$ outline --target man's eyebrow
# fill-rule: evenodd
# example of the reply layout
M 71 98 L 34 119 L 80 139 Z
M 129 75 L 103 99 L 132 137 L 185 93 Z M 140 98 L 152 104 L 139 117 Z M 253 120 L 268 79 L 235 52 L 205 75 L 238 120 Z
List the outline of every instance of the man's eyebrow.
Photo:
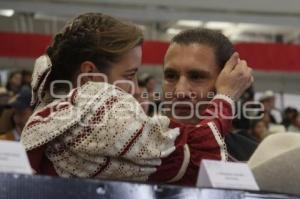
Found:
M 205 70 L 197 69 L 191 69 L 187 72 L 190 74 L 196 74 L 194 73 L 202 75 L 203 76 L 210 76 L 210 72 Z

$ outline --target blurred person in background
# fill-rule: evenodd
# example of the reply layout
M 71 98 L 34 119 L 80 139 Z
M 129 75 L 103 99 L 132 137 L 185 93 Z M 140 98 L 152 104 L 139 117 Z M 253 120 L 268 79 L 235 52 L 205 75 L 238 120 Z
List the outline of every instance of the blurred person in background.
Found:
M 32 72 L 28 70 L 23 70 L 22 73 L 22 87 L 25 87 L 23 86 L 30 88 L 31 88 L 32 74 Z
M 225 138 L 225 140 L 227 147 L 231 160 L 236 161 L 248 161 L 251 156 L 254 152 L 258 145 L 258 141 L 250 134 L 251 124 L 252 119 L 248 116 L 255 116 L 257 113 L 251 110 L 250 108 L 258 108 L 256 104 L 252 103 L 252 104 L 246 106 L 246 103 L 250 102 L 254 102 L 254 91 L 253 86 L 250 86 L 241 97 L 239 101 L 236 105 L 236 110 L 239 110 L 242 114 L 234 119 L 232 124 L 232 128 L 229 134 Z M 247 112 L 242 108 L 247 108 L 248 110 Z
M 14 113 L 13 109 L 9 106 L 6 105 L 10 102 L 8 101 L 13 101 L 17 98 L 15 97 L 12 98 L 9 94 L 5 92 L 5 94 L 2 94 L 1 97 L 3 99 L 1 103 L 0 123 L 0 134 L 3 134 L 7 132 L 12 130 L 14 126 L 13 121 L 13 113 Z
M 7 104 L 11 97 L 6 91 L 7 90 L 4 87 L 0 88 L 0 119 L 3 112 L 4 111 Z M 0 131 L 1 133 L 1 129 L 0 127 Z
M 271 134 L 268 131 L 268 124 L 263 120 L 252 120 L 251 123 L 250 135 L 253 136 L 254 139 L 259 143 L 266 137 Z
M 291 121 L 291 123 L 288 128 L 288 132 L 291 132 L 300 133 L 300 115 L 298 112 L 297 115 L 294 115 Z
M 12 124 L 11 130 L 0 136 L 1 141 L 2 140 L 8 140 L 19 141 L 21 136 L 21 133 L 27 121 L 31 115 L 32 115 L 33 111 L 32 107 L 30 106 L 31 96 L 31 90 L 27 88 L 22 88 L 22 90 L 17 94 L 15 99 L 8 105 L 8 108 L 10 108 L 12 112 L 12 114 L 10 117 Z
M 283 120 L 282 124 L 284 125 L 287 130 L 288 128 L 292 123 L 292 121 L 296 118 L 298 114 L 298 110 L 295 108 L 291 107 L 287 107 L 283 112 Z
M 259 100 L 264 106 L 264 113 L 268 115 L 271 124 L 280 124 L 282 121 L 281 115 L 280 111 L 275 108 L 275 102 L 276 100 L 274 91 L 268 90 L 266 91 L 265 91 L 259 99 Z
M 264 111 L 260 111 L 257 115 L 258 116 L 262 116 L 261 120 L 266 124 L 268 132 L 271 134 L 276 133 L 285 133 L 286 131 L 286 127 L 285 129 L 284 125 L 280 124 L 275 124 L 271 122 L 272 120 L 272 119 L 271 115 Z
M 271 119 L 272 121 L 270 114 L 267 113 L 269 112 L 262 111 L 258 113 L 258 115 L 262 115 L 262 116 L 261 120 L 265 122 L 267 124 L 268 128 L 269 128 L 271 124 Z
M 147 115 L 150 115 L 148 114 L 149 110 L 149 106 L 151 106 L 150 102 L 149 104 L 148 96 L 148 92 L 145 84 L 144 81 L 138 80 L 138 86 L 135 90 L 134 96 L 136 99 L 141 105 Z
M 145 74 L 145 76 L 143 78 L 144 83 L 147 90 L 149 94 L 153 96 L 154 91 L 155 93 L 156 83 L 157 85 L 155 78 L 152 76 L 148 74 Z
M 143 74 L 140 79 L 140 83 L 144 85 L 146 89 L 147 93 L 148 94 L 144 96 L 148 96 L 148 101 L 152 103 L 152 105 L 148 106 L 148 108 L 147 115 L 152 116 L 158 113 L 158 108 L 161 101 L 161 100 L 158 95 L 157 97 L 157 92 L 155 92 L 155 89 L 157 85 L 157 83 L 154 77 L 148 74 Z
M 267 124 L 269 133 L 282 133 L 286 132 L 286 128 L 281 124 L 282 122 L 282 115 L 281 113 L 275 106 L 276 99 L 275 94 L 273 91 L 269 90 L 266 90 L 259 99 L 259 100 L 263 105 L 265 110 L 258 114 L 263 114 L 263 116 L 262 120 Z
M 15 125 L 14 124 L 13 117 L 14 111 L 11 107 L 7 107 L 7 104 L 12 101 L 15 101 L 17 96 L 21 90 L 31 90 L 31 77 L 32 73 L 30 71 L 24 70 L 22 71 L 18 71 L 12 72 L 9 76 L 6 86 L 6 90 L 5 88 L 0 91 L 0 134 L 5 132 L 12 131 Z
M 0 132 L 3 133 L 8 132 L 6 131 L 11 131 L 13 127 L 13 122 L 12 118 L 13 114 L 13 110 L 11 108 L 7 108 L 6 105 L 11 101 L 15 100 L 16 96 L 16 95 L 20 90 L 22 86 L 22 73 L 19 71 L 14 71 L 9 74 L 8 79 L 6 85 L 4 89 L 2 89 L 1 96 L 1 101 L 2 107 L 0 115 Z
M 20 90 L 22 86 L 22 82 L 23 78 L 22 73 L 20 71 L 17 71 L 13 72 L 9 75 L 8 80 L 6 86 L 6 91 L 12 96 L 16 95 Z

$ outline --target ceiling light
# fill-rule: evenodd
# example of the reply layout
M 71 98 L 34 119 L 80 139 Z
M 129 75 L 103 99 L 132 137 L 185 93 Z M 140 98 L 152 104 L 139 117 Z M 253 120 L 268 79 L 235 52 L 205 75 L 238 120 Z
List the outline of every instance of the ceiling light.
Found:
M 194 20 L 179 20 L 177 23 L 177 25 L 182 26 L 194 27 L 198 27 L 202 25 L 203 23 L 202 21 Z
M 227 22 L 223 22 L 211 21 L 212 22 L 207 22 L 205 25 L 206 28 L 213 29 L 221 30 L 229 28 L 232 28 L 234 25 L 234 23 Z
M 177 34 L 181 32 L 183 30 L 174 28 L 168 28 L 167 31 L 168 34 Z
M 10 9 L 0 9 L 0 16 L 10 17 L 14 15 L 15 11 L 14 13 L 14 10 Z

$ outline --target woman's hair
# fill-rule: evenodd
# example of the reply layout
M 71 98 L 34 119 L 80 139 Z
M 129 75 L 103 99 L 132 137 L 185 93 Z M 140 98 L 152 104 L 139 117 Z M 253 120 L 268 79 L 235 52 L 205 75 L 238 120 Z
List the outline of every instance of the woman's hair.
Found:
M 67 80 L 71 81 L 78 70 L 81 63 L 85 61 L 90 61 L 94 63 L 99 71 L 105 73 L 108 71 L 112 63 L 117 63 L 125 53 L 137 46 L 142 44 L 143 40 L 143 32 L 136 26 L 127 22 L 123 22 L 110 16 L 99 13 L 88 13 L 79 16 L 69 22 L 60 33 L 56 34 L 51 44 L 47 49 L 47 53 L 52 63 L 52 68 L 47 83 L 47 87 L 49 87 L 49 83 L 55 80 Z

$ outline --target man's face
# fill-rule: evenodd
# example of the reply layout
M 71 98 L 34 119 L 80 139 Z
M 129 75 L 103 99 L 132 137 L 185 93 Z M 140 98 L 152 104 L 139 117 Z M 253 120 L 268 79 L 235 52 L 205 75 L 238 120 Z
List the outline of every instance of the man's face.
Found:
M 170 46 L 166 54 L 164 64 L 164 79 L 163 83 L 164 101 L 168 101 L 176 104 L 174 112 L 168 111 L 165 113 L 173 120 L 180 122 L 192 124 L 196 124 L 200 121 L 194 111 L 198 111 L 199 115 L 206 108 L 206 104 L 200 105 L 198 109 L 196 105 L 199 102 L 209 101 L 213 97 L 215 88 L 215 82 L 221 69 L 217 64 L 213 48 L 207 45 L 197 44 L 191 44 L 187 45 L 172 43 Z M 188 116 L 192 114 L 192 117 L 187 119 L 183 119 L 182 116 Z M 193 109 L 189 104 L 193 104 Z M 180 119 L 176 116 L 182 117 Z
M 254 136 L 259 137 L 257 138 L 262 138 L 263 134 L 267 132 L 268 128 L 267 130 L 267 126 L 265 122 L 263 121 L 261 121 L 256 124 L 253 132 Z
M 149 93 L 150 91 L 150 93 L 153 92 L 154 92 L 156 84 L 156 81 L 154 79 L 150 79 L 146 86 L 146 87 Z
M 262 102 L 262 103 L 264 106 L 265 111 L 268 112 L 270 112 L 273 108 L 274 110 L 275 104 L 275 98 L 273 97 L 268 99 L 267 99 Z
M 12 85 L 17 87 L 21 86 L 22 82 L 22 74 L 21 73 L 17 73 L 10 79 L 12 80 L 10 80 Z

